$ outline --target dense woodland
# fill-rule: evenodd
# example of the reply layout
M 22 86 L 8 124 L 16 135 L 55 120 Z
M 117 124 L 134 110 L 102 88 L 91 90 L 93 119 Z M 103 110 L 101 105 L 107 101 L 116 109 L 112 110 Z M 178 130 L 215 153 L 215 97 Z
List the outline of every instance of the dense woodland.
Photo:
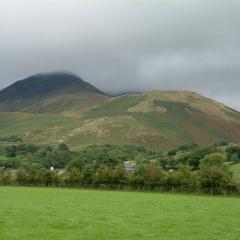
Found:
M 236 145 L 223 142 L 207 148 L 201 148 L 195 143 L 184 145 L 166 152 L 161 152 L 151 151 L 139 146 L 123 146 L 104 144 L 106 145 L 92 145 L 78 151 L 71 151 L 67 145 L 63 143 L 56 146 L 40 146 L 33 144 L 23 142 L 16 137 L 10 137 L 9 141 L 13 143 L 1 149 L 0 157 L 0 185 L 46 186 L 79 187 L 94 188 L 129 189 L 140 191 L 168 191 L 191 192 L 200 192 L 212 194 L 236 194 L 240 193 L 240 179 L 233 175 L 230 170 L 229 166 L 240 162 L 240 148 Z M 128 161 L 135 167 L 133 171 L 127 171 L 124 164 Z

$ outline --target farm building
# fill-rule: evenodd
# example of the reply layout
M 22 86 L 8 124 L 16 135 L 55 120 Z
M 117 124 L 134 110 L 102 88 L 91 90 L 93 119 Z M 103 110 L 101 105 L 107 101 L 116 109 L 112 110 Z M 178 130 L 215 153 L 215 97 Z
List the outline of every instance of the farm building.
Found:
M 126 172 L 131 172 L 135 171 L 136 165 L 133 161 L 128 161 L 124 162 L 124 168 Z

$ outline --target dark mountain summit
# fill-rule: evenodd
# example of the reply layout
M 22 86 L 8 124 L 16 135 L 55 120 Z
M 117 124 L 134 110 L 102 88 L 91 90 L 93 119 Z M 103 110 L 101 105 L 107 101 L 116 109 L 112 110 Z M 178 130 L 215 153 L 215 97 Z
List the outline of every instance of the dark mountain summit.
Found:
M 0 91 L 0 110 L 9 111 L 21 111 L 40 112 L 63 111 L 67 109 L 70 110 L 78 105 L 79 107 L 83 106 L 94 103 L 94 97 L 98 97 L 102 96 L 104 98 L 105 94 L 90 84 L 84 81 L 80 78 L 72 74 L 60 72 L 56 72 L 58 73 L 41 74 L 34 75 L 22 80 L 16 82 L 10 86 Z M 82 100 L 82 103 L 79 101 Z
M 58 92 L 75 92 L 79 91 L 94 92 L 100 92 L 99 90 L 90 84 L 84 81 L 80 78 L 74 75 L 66 73 L 52 73 L 48 74 L 37 74 L 16 82 L 12 85 L 6 88 L 0 92 L 0 102 L 5 101 L 25 99 L 40 96 L 46 95 Z

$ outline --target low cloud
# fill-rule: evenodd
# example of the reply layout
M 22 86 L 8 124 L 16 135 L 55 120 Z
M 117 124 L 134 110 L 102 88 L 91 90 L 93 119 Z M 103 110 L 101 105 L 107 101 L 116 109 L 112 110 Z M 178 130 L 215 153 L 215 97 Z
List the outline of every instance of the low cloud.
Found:
M 239 29 L 240 21 L 240 1 L 236 0 L 141 0 L 123 0 L 119 1 L 105 0 L 39 0 L 35 1 L 27 0 L 1 0 L 0 5 L 0 88 L 5 87 L 15 81 L 35 73 L 62 70 L 71 71 L 105 91 L 115 93 L 127 91 L 141 91 L 153 89 L 167 89 L 192 90 L 224 102 L 233 107 L 240 109 L 238 98 L 240 87 L 239 77 L 240 73 L 240 33 Z

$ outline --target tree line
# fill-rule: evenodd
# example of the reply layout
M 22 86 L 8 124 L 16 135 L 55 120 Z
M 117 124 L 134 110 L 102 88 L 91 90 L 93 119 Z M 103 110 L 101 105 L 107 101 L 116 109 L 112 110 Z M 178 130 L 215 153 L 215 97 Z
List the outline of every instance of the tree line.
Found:
M 192 192 L 204 192 L 212 194 L 229 194 L 240 193 L 240 182 L 238 178 L 234 177 L 229 168 L 230 163 L 239 163 L 240 154 L 240 150 L 237 145 L 231 146 L 221 146 L 217 145 L 207 148 L 200 148 L 195 144 L 179 147 L 173 155 L 170 151 L 167 153 L 151 151 L 139 146 L 122 146 L 106 144 L 104 145 L 93 145 L 79 151 L 71 151 L 66 144 L 60 144 L 57 146 L 39 146 L 32 144 L 21 144 L 10 146 L 6 148 L 6 152 L 7 160 L 0 162 L 3 167 L 0 173 L 0 185 L 44 186 L 78 187 L 97 188 L 124 189 L 131 189 L 141 191 L 169 191 Z M 128 171 L 125 165 L 126 161 L 130 161 L 134 168 L 133 171 Z

